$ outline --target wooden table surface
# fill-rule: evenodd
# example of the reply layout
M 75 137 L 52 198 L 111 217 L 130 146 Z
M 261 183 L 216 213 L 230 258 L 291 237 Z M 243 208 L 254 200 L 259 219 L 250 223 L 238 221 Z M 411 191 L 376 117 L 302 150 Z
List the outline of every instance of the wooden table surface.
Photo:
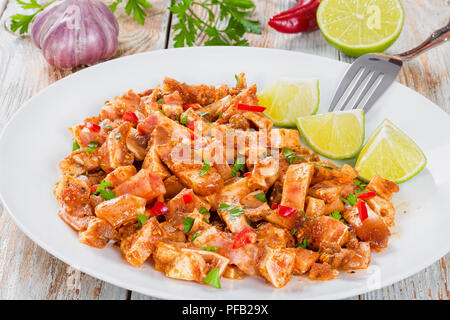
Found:
M 0 203 L 0 299 L 152 299 L 152 298 L 111 285 L 76 270 L 52 256 L 34 243 L 17 228 Z M 0 0 L 0 131 L 22 103 L 49 85 L 73 72 L 56 69 L 48 65 L 36 47 L 32 45 L 29 38 L 18 38 L 5 31 L 3 26 L 8 17 L 21 10 L 14 0 Z M 170 0 L 149 0 L 154 6 L 149 10 L 145 25 L 141 26 L 125 15 L 122 7 L 116 12 L 120 25 L 120 47 L 114 58 L 140 52 L 167 48 L 172 46 L 172 20 L 167 8 Z M 293 6 L 295 0 L 256 0 L 257 9 L 255 14 L 263 24 L 263 35 L 248 35 L 251 46 L 278 48 L 315 54 L 344 61 L 351 62 L 352 58 L 345 56 L 327 43 L 318 31 L 307 34 L 287 35 L 281 34 L 267 27 L 267 21 L 274 14 Z M 407 64 L 398 77 L 398 81 L 425 96 L 449 113 L 450 109 L 449 95 L 450 89 L 449 73 L 450 67 L 449 45 L 444 45 Z M 447 255 L 426 269 L 404 280 L 387 287 L 358 296 L 351 299 L 450 299 L 450 254 Z M 400 37 L 388 51 L 393 54 L 413 47 L 430 35 L 432 31 L 445 24 L 450 16 L 450 0 L 403 0 L 406 17 L 405 23 Z

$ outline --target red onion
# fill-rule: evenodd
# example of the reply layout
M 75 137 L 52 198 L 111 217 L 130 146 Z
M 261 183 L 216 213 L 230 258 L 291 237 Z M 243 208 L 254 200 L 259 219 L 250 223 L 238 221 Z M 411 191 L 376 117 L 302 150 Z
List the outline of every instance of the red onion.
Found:
M 98 0 L 65 0 L 53 3 L 37 15 L 31 26 L 31 37 L 38 48 L 42 50 L 44 56 L 48 63 L 59 68 L 72 68 L 81 65 L 91 65 L 105 60 L 114 54 L 118 46 L 118 40 L 119 26 L 117 21 L 111 11 L 105 4 Z

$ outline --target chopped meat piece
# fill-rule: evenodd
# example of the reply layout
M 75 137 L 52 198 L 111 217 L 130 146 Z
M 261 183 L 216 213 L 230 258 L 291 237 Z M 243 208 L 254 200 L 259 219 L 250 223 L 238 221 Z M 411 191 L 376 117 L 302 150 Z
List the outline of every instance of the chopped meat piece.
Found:
M 263 203 L 263 204 L 256 208 L 249 208 L 247 207 L 244 209 L 246 218 L 253 222 L 256 222 L 261 220 L 265 220 L 267 216 L 273 213 L 273 210 L 269 207 L 267 203 Z
M 379 196 L 375 196 L 374 198 L 367 199 L 366 201 L 370 208 L 381 217 L 387 226 L 390 227 L 394 225 L 395 221 L 395 209 L 392 203 L 389 201 Z
M 309 222 L 309 227 L 310 237 L 308 237 L 308 242 L 311 247 L 318 249 L 324 241 L 335 244 L 339 246 L 343 246 L 348 240 L 348 227 L 342 222 L 333 218 L 326 216 L 321 216 Z
M 169 211 L 166 216 L 166 219 L 170 221 L 175 225 L 182 223 L 182 219 L 186 217 L 196 209 L 198 210 L 202 207 L 207 210 L 210 210 L 210 205 L 206 202 L 193 193 L 192 189 L 183 189 L 174 197 L 170 200 L 167 204 Z M 201 215 L 209 221 L 209 213 Z M 190 198 L 190 201 L 186 203 L 186 198 Z
M 331 267 L 329 264 L 325 263 L 314 263 L 311 268 L 307 277 L 311 280 L 326 281 L 335 279 L 338 276 L 339 272 Z
M 141 135 L 137 129 L 131 128 L 128 133 L 127 137 L 126 138 L 126 144 L 128 149 L 134 156 L 137 161 L 143 161 L 147 153 L 147 149 L 148 145 L 149 137 L 144 135 Z
M 96 216 L 107 221 L 115 228 L 116 228 L 128 222 L 137 221 L 137 214 L 143 215 L 145 211 L 146 200 L 143 198 L 128 194 L 126 194 L 110 200 L 105 201 L 98 205 L 95 209 Z
M 256 231 L 257 233 L 257 242 L 269 247 L 274 248 L 280 248 L 293 247 L 295 243 L 294 238 L 289 231 L 283 228 L 277 227 L 270 223 L 264 223 L 259 225 Z
M 100 249 L 106 246 L 110 239 L 118 239 L 119 235 L 108 222 L 96 217 L 90 217 L 88 225 L 86 231 L 80 231 L 79 236 L 79 241 L 87 245 Z
M 90 152 L 86 152 L 85 149 L 80 149 L 73 152 L 59 163 L 59 167 L 63 175 L 70 175 L 75 177 L 90 171 L 96 171 L 100 169 L 100 158 L 97 150 Z
M 157 242 L 162 240 L 165 236 L 164 230 L 161 227 L 155 217 L 152 217 L 147 220 L 137 232 L 132 234 L 126 238 L 121 241 L 120 248 L 122 253 L 125 259 L 131 264 L 135 266 L 140 266 L 146 261 L 153 251 Z
M 308 272 L 312 265 L 317 261 L 319 257 L 319 253 L 317 252 L 299 247 L 300 248 L 293 249 L 291 250 L 295 250 L 295 258 L 294 269 L 293 271 L 295 275 L 300 275 L 305 273 Z
M 275 248 L 265 247 L 263 255 L 258 265 L 258 270 L 262 276 L 276 288 L 280 288 L 284 286 L 289 282 L 290 278 L 293 273 L 296 256 L 294 251 L 289 249 Z
M 307 196 L 309 197 L 306 197 L 306 206 L 305 213 L 308 218 L 313 218 L 318 217 L 325 214 L 325 210 L 326 206 L 324 200 L 311 197 Z M 343 203 L 340 201 L 339 201 L 339 202 Z
M 225 269 L 223 276 L 225 278 L 231 279 L 234 280 L 241 280 L 245 278 L 246 276 L 246 274 L 240 270 L 237 266 L 232 265 L 228 265 Z
M 150 201 L 161 195 L 165 195 L 165 189 L 164 184 L 161 178 L 157 175 L 153 173 L 148 169 L 141 169 L 138 173 L 125 181 L 114 189 L 114 192 L 118 195 L 131 194 L 145 199 L 148 201 Z
M 385 179 L 377 175 L 370 180 L 370 182 L 365 189 L 376 192 L 379 196 L 389 201 L 392 197 L 392 193 L 395 193 L 399 191 L 399 187 L 393 182 Z
M 117 168 L 106 176 L 104 180 L 107 182 L 111 183 L 112 186 L 115 187 L 121 184 L 136 174 L 136 169 L 134 166 L 130 165 L 131 166 L 121 166 Z
M 176 176 L 170 176 L 164 180 L 164 184 L 166 191 L 165 197 L 166 199 L 170 199 L 172 198 L 180 192 L 184 187 L 180 181 Z
M 98 151 L 101 157 L 101 168 L 107 172 L 110 172 L 119 167 L 119 166 L 132 165 L 134 160 L 134 156 L 128 149 L 126 141 L 127 136 L 129 131 L 131 127 L 131 123 L 125 122 L 117 128 L 112 130 L 109 134 L 105 142 Z
M 107 101 L 103 107 L 100 113 L 100 119 L 102 120 L 106 119 L 113 120 L 121 119 L 123 115 L 126 111 L 136 111 L 145 112 L 141 107 L 141 101 L 140 97 L 131 90 L 130 90 L 120 97 L 114 97 L 111 101 Z
M 77 231 L 84 230 L 88 227 L 88 223 L 90 218 L 93 214 L 89 199 L 90 191 L 90 187 L 86 181 L 69 176 L 63 176 L 63 178 L 57 183 L 54 191 L 59 207 L 58 216 L 73 229 Z
M 280 148 L 278 149 L 288 148 L 294 150 L 301 148 L 309 153 L 308 149 L 303 149 L 300 142 L 300 136 L 298 130 L 290 129 L 275 128 L 270 131 L 270 146 L 273 148 Z
M 283 188 L 283 193 L 282 198 L 281 205 L 297 209 L 298 210 L 304 210 L 304 206 L 306 197 L 308 190 L 314 171 L 314 166 L 311 164 L 303 163 L 289 166 L 284 183 Z
M 273 122 L 263 114 L 259 112 L 247 111 L 242 114 L 244 118 L 250 121 L 260 130 L 264 130 L 268 131 L 272 130 Z
M 249 187 L 252 189 L 260 189 L 266 192 L 275 182 L 279 176 L 279 165 L 278 160 L 272 157 L 268 157 L 261 160 L 259 160 L 255 163 L 251 174 L 248 181 Z
M 208 272 L 208 265 L 200 254 L 195 252 L 181 252 L 165 268 L 165 275 L 171 278 L 183 280 L 195 281 L 200 282 L 205 278 Z

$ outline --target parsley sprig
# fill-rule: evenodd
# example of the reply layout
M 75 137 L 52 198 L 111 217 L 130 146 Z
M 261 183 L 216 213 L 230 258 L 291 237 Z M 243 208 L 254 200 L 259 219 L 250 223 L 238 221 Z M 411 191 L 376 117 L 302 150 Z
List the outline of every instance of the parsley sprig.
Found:
M 152 6 L 148 1 L 144 0 L 127 0 L 127 3 L 125 7 L 125 11 L 127 15 L 129 15 L 133 14 L 133 19 L 142 25 L 144 25 L 145 21 L 145 18 L 147 15 L 144 9 L 149 8 L 153 7 Z M 109 7 L 113 13 L 116 9 L 119 3 L 120 3 L 124 0 L 115 0 Z
M 97 190 L 92 194 L 96 195 L 100 194 L 104 200 L 110 200 L 116 197 L 116 194 L 111 190 L 110 190 L 106 188 L 111 186 L 113 185 L 109 182 L 104 180 L 103 179 L 97 188 Z
M 229 213 L 230 219 L 232 219 L 232 220 L 240 216 L 245 213 L 243 209 L 237 206 L 233 205 L 229 205 L 227 204 L 223 203 L 219 205 L 218 210 L 222 210 L 230 212 Z
M 42 5 L 36 2 L 38 0 L 32 0 L 28 3 L 24 1 L 18 0 L 16 2 L 24 9 L 38 9 L 30 15 L 20 14 L 16 14 L 11 16 L 10 29 L 14 32 L 18 30 L 20 34 L 24 34 L 28 32 L 29 25 L 34 19 L 37 14 L 42 11 L 51 4 L 57 0 L 53 0 L 47 3 Z
M 178 23 L 173 27 L 176 33 L 174 37 L 174 47 L 193 46 L 199 33 L 205 33 L 208 39 L 205 43 L 206 46 L 228 45 L 239 46 L 248 46 L 248 41 L 242 37 L 247 32 L 261 34 L 261 26 L 259 22 L 248 18 L 254 11 L 255 6 L 252 0 L 201 0 L 197 1 L 193 0 L 174 0 L 169 10 L 176 16 Z M 206 19 L 199 17 L 197 9 L 203 10 L 207 12 L 208 18 Z M 221 22 L 227 22 L 226 28 L 221 29 L 216 24 L 217 20 Z M 217 7 L 219 12 L 219 17 L 217 18 L 213 9 Z
M 245 169 L 245 159 L 242 157 L 238 157 L 235 162 L 232 169 L 231 174 L 235 177 L 239 171 L 244 171 Z
M 302 160 L 306 161 L 306 159 L 302 157 L 297 156 L 295 151 L 289 148 L 286 148 L 286 147 L 282 149 L 282 153 L 287 160 L 288 160 L 289 164 L 292 164 L 294 160 Z

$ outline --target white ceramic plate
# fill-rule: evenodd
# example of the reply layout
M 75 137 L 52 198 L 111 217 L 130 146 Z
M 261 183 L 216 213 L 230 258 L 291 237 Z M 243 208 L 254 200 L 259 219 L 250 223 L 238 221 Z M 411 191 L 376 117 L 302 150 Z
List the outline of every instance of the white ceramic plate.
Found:
M 54 185 L 60 178 L 57 163 L 72 150 L 72 138 L 67 128 L 89 116 L 98 114 L 103 102 L 132 88 L 137 92 L 157 86 L 166 75 L 193 84 L 234 84 L 234 74 L 245 71 L 249 83 L 257 83 L 260 89 L 280 77 L 306 78 L 315 77 L 320 79 L 321 102 L 319 112 L 326 111 L 332 95 L 347 65 L 330 59 L 287 51 L 252 48 L 230 48 L 216 47 L 157 51 L 125 57 L 87 68 L 53 84 L 29 100 L 7 125 L 0 140 L 0 189 L 1 199 L 17 225 L 36 243 L 55 256 L 74 267 L 95 277 L 125 288 L 160 298 L 201 299 L 331 299 L 348 297 L 388 285 L 420 271 L 447 253 L 450 247 L 450 164 L 450 117 L 424 97 L 396 83 L 380 99 L 366 117 L 366 137 L 370 136 L 376 126 L 385 118 L 389 118 L 416 141 L 428 157 L 428 165 L 418 176 L 400 186 L 400 193 L 394 199 L 397 206 L 397 224 L 388 249 L 381 253 L 374 253 L 370 269 L 351 274 L 342 272 L 338 280 L 323 282 L 311 282 L 305 278 L 295 277 L 283 289 L 274 289 L 259 278 L 248 278 L 238 281 L 223 279 L 221 291 L 209 286 L 167 278 L 146 263 L 144 268 L 134 268 L 122 259 L 119 250 L 111 247 L 100 250 L 79 243 L 76 235 L 57 215 L 57 205 L 52 192 Z

